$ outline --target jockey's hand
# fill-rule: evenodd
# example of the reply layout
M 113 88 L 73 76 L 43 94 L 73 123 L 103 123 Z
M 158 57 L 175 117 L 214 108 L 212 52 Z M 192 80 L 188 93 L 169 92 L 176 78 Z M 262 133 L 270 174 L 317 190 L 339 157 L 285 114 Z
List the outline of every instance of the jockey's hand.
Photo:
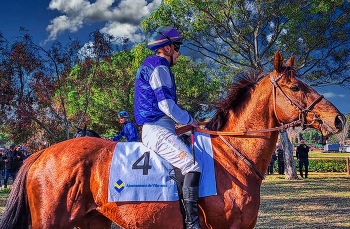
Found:
M 199 125 L 197 121 L 195 119 L 191 124 L 192 127 L 199 127 Z

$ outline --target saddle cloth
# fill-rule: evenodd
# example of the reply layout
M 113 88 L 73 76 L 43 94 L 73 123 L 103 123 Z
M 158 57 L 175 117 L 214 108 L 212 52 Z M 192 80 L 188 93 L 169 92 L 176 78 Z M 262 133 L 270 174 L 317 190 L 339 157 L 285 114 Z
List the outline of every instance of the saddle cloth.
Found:
M 168 174 L 173 168 L 170 164 L 153 151 L 149 149 L 140 142 L 119 142 L 115 148 L 111 164 L 108 191 L 108 202 L 136 201 L 175 201 L 179 199 L 175 181 L 169 178 Z M 199 163 L 202 171 L 199 190 L 199 197 L 209 196 L 217 194 L 213 155 L 210 136 L 199 132 L 195 132 L 195 158 L 197 163 Z M 170 173 L 174 176 L 176 174 Z

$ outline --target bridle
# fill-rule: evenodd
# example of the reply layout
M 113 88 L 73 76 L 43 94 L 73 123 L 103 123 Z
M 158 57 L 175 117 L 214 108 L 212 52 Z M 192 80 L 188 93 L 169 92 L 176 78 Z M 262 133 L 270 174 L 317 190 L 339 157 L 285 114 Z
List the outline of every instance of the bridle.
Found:
M 284 73 L 281 73 L 274 79 L 270 73 L 270 81 L 273 86 L 273 100 L 274 114 L 277 120 L 280 124 L 280 126 L 270 128 L 255 130 L 237 131 L 233 132 L 221 131 L 213 131 L 199 128 L 195 128 L 196 131 L 201 132 L 212 135 L 235 136 L 242 136 L 260 133 L 278 131 L 282 131 L 292 127 L 300 126 L 304 129 L 311 125 L 316 121 L 321 121 L 313 111 L 312 111 L 316 104 L 321 101 L 325 97 L 321 94 L 315 101 L 311 103 L 308 107 L 304 108 L 296 102 L 289 96 L 285 93 L 278 83 Z M 276 112 L 276 96 L 277 98 L 276 92 L 277 88 L 282 94 L 289 102 L 292 105 L 299 111 L 298 120 L 287 123 L 281 122 Z M 181 134 L 189 131 L 191 127 L 189 126 L 183 126 L 176 130 L 177 134 Z M 312 113 L 314 116 L 311 123 L 307 123 L 306 117 L 308 113 Z M 206 125 L 208 122 L 201 122 L 200 125 Z
M 278 82 L 284 74 L 284 72 L 282 72 L 274 79 L 270 72 L 270 81 L 273 86 L 273 100 L 274 114 L 277 120 L 280 124 L 280 126 L 271 128 L 257 130 L 241 131 L 236 132 L 216 131 L 212 131 L 204 129 L 199 128 L 195 128 L 196 131 L 212 135 L 216 135 L 240 158 L 257 174 L 257 176 L 263 180 L 265 177 L 260 171 L 255 168 L 253 164 L 246 156 L 241 153 L 235 148 L 222 136 L 242 136 L 259 133 L 267 132 L 280 131 L 284 131 L 290 127 L 300 126 L 304 129 L 311 125 L 316 121 L 321 121 L 313 111 L 312 111 L 316 104 L 323 99 L 323 95 L 321 95 L 313 102 L 309 106 L 305 108 L 302 107 L 283 91 Z M 292 105 L 299 111 L 299 119 L 286 124 L 283 124 L 278 117 L 276 110 L 276 92 L 277 88 L 281 93 L 289 102 Z M 191 126 L 185 126 L 176 130 L 177 134 L 184 133 L 190 130 Z M 308 113 L 312 113 L 314 116 L 311 123 L 307 123 L 306 116 L 307 118 Z M 207 123 L 203 122 L 199 125 L 204 125 Z
M 274 112 L 275 116 L 280 124 L 283 125 L 283 124 L 278 117 L 276 110 L 276 89 L 277 89 L 281 92 L 284 97 L 288 99 L 289 103 L 295 107 L 299 112 L 299 120 L 298 120 L 302 129 L 306 129 L 307 127 L 312 125 L 315 121 L 321 121 L 314 112 L 312 112 L 313 109 L 316 104 L 321 101 L 324 97 L 323 95 L 320 95 L 315 101 L 311 103 L 308 107 L 304 108 L 301 106 L 286 94 L 282 89 L 277 82 L 280 80 L 284 73 L 280 73 L 276 78 L 273 78 L 272 74 L 270 72 L 270 79 L 271 83 L 273 86 L 273 94 Z M 308 113 L 312 113 L 314 117 L 313 118 L 311 123 L 307 123 L 307 120 L 306 120 Z

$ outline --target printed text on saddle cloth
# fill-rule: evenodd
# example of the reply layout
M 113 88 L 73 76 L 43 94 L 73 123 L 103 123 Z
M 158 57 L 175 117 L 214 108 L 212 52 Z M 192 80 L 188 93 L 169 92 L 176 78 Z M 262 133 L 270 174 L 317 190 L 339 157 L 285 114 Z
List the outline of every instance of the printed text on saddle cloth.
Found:
M 116 146 L 114 153 L 110 170 L 108 202 L 135 201 L 174 201 L 178 200 L 178 194 L 175 181 L 169 178 L 168 173 L 172 170 L 172 166 L 154 152 L 147 148 L 141 143 L 137 142 L 133 143 L 124 143 L 120 142 Z M 200 164 L 202 171 L 199 195 L 200 197 L 216 195 L 216 184 L 214 168 L 213 154 L 211 144 L 210 136 L 202 133 L 195 133 L 195 144 L 196 162 Z

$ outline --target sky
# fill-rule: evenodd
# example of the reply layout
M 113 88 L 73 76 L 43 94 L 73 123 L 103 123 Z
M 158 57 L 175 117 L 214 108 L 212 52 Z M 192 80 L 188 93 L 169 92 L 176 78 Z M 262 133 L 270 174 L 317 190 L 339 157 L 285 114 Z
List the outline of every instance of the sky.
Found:
M 141 41 L 143 37 L 140 27 L 140 22 L 150 14 L 161 2 L 161 0 L 97 0 L 93 1 L 79 0 L 54 0 L 50 1 L 38 0 L 26 0 L 6 1 L 2 0 L 0 8 L 0 32 L 9 40 L 20 35 L 19 28 L 23 27 L 28 30 L 35 43 L 44 46 L 48 46 L 57 40 L 64 44 L 71 37 L 76 37 L 82 42 L 88 42 L 89 34 L 97 30 L 119 37 L 127 37 L 132 42 L 137 43 Z M 350 89 L 345 89 L 339 86 L 332 86 L 314 88 L 337 107 L 341 112 L 346 114 L 350 113 Z

